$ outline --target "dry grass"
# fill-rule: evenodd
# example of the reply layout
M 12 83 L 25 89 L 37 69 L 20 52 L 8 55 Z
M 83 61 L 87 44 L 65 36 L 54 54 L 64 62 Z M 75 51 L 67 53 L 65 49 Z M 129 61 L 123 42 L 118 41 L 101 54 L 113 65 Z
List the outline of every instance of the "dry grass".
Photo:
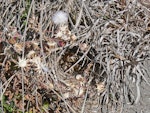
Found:
M 0 73 L 0 102 L 1 100 L 0 112 L 12 112 L 35 113 L 39 112 L 50 113 L 80 113 L 95 113 L 99 112 L 104 113 L 109 112 L 123 112 L 125 104 L 137 104 L 140 100 L 141 95 L 140 88 L 141 81 L 143 81 L 150 85 L 146 78 L 150 76 L 150 71 L 147 63 L 150 59 L 150 10 L 145 0 L 84 0 L 61 0 L 41 0 L 2 0 L 0 6 Z M 60 10 L 63 10 L 69 14 L 69 20 L 68 25 L 60 26 L 55 25 L 52 21 L 52 17 L 55 12 Z M 131 84 L 134 84 L 137 90 L 136 95 L 132 90 Z M 57 33 L 65 33 L 62 35 Z M 64 38 L 68 37 L 65 41 Z

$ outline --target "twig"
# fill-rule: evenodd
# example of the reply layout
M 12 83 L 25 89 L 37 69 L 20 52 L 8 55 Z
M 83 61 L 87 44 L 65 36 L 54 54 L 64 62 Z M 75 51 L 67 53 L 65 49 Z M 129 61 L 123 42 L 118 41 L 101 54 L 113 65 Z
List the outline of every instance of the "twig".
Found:
M 79 14 L 78 18 L 76 19 L 76 23 L 74 29 L 76 29 L 78 27 L 81 20 L 82 15 L 83 11 L 83 4 L 84 0 L 82 0 L 82 4 Z
M 86 100 L 87 100 L 88 92 L 89 88 L 87 88 L 86 93 L 84 99 L 84 101 L 82 107 L 81 113 L 84 113 Z
M 24 99 L 25 101 L 24 96 L 24 76 L 25 76 L 23 68 L 21 68 L 22 76 L 21 74 L 22 80 L 21 78 L 22 88 L 22 102 L 23 100 L 22 105 L 23 106 L 22 111 L 24 113 L 25 111 L 24 105 L 25 107 Z

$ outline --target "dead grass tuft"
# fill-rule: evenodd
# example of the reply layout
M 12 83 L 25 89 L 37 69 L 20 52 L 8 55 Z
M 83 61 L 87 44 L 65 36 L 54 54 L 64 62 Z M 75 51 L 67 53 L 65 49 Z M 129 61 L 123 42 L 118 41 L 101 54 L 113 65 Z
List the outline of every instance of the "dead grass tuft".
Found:
M 150 71 L 148 67 L 150 58 L 150 10 L 148 4 L 149 0 L 99 0 L 70 0 L 59 1 L 61 0 L 40 0 L 23 0 L 13 1 L 4 0 L 0 2 L 0 67 L 0 99 L 1 103 L 0 108 L 0 112 L 31 112 L 35 113 L 40 112 L 51 113 L 59 113 L 74 112 L 72 113 L 84 112 L 88 113 L 99 112 L 103 113 L 110 112 L 123 112 L 124 108 L 124 104 L 137 104 L 140 100 L 141 97 L 140 84 L 143 79 L 149 86 L 150 84 L 147 80 L 150 74 Z M 59 10 L 65 11 L 69 16 L 68 24 L 56 25 L 52 22 L 52 16 Z M 131 85 L 136 86 L 136 95 L 133 91 Z

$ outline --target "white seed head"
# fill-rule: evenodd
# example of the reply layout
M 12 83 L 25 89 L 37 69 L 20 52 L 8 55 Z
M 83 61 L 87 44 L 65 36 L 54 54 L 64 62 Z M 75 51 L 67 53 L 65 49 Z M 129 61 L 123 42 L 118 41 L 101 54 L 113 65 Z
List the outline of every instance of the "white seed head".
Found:
M 58 11 L 53 15 L 52 20 L 54 23 L 54 24 L 58 25 L 65 24 L 68 22 L 68 14 L 66 12 L 60 11 Z
M 22 68 L 25 68 L 27 65 L 27 61 L 28 60 L 19 58 L 18 66 Z

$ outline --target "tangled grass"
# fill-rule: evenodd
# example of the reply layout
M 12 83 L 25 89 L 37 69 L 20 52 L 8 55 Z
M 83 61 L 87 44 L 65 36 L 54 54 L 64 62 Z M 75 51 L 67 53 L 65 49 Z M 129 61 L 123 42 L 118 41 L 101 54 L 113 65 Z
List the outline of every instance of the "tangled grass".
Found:
M 48 0 L 17 0 L 2 0 L 0 7 L 0 32 L 0 95 L 1 107 L 0 112 L 10 112 L 35 113 L 39 112 L 50 113 L 72 113 L 84 112 L 88 113 L 99 112 L 104 113 L 109 112 L 124 112 L 124 104 L 137 104 L 140 100 L 141 95 L 140 86 L 141 81 L 143 81 L 150 85 L 149 81 L 147 79 L 150 74 L 149 64 L 150 60 L 150 11 L 148 3 L 150 1 L 138 0 L 84 0 L 61 0 Z M 52 16 L 59 10 L 65 11 L 69 16 L 68 24 L 60 26 L 61 25 L 55 25 L 52 21 Z M 132 89 L 131 85 L 136 86 L 136 94 Z

